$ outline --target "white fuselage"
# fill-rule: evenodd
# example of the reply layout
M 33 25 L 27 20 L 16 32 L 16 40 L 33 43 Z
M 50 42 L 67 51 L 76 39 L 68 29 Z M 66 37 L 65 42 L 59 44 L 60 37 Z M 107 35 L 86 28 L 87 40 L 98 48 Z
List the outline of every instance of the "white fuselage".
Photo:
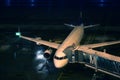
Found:
M 77 47 L 82 38 L 84 31 L 84 30 L 83 26 L 77 26 L 79 27 L 75 27 L 72 31 L 63 42 L 59 47 L 57 50 L 55 54 L 55 56 L 59 57 L 63 57 L 67 55 L 63 52 L 67 47 L 74 45 L 75 49 Z M 58 59 L 54 58 L 54 63 L 56 68 L 61 68 L 65 66 L 68 62 L 68 58 L 62 59 Z

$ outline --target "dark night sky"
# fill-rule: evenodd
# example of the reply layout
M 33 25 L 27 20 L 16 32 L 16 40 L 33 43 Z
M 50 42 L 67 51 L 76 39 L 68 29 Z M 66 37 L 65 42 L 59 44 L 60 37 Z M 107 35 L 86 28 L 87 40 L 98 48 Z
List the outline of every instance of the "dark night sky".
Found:
M 0 4 L 1 9 L 0 14 L 0 29 L 12 28 L 17 29 L 15 28 L 19 26 L 25 28 L 35 28 L 40 27 L 35 25 L 48 25 L 46 26 L 53 25 L 62 25 L 65 23 L 70 23 L 79 25 L 81 23 L 80 12 L 82 12 L 82 21 L 86 24 L 100 24 L 103 26 L 112 26 L 119 28 L 120 24 L 120 4 L 119 6 L 120 1 L 118 0 L 75 0 L 77 1 L 71 0 L 2 0 Z M 34 27 L 32 26 L 27 26 L 30 25 L 34 25 Z

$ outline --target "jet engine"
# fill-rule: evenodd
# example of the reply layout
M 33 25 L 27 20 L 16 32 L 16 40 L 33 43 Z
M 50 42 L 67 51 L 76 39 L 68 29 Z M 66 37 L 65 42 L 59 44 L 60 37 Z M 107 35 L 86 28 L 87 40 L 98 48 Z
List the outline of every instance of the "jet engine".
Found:
M 52 51 L 52 49 L 48 49 L 44 51 L 44 57 L 47 59 L 49 59 L 51 55 Z

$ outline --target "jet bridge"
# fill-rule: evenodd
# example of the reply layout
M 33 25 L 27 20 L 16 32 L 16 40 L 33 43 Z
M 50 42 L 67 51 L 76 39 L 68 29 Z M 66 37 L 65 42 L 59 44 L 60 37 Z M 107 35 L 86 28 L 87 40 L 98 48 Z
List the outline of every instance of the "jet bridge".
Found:
M 96 73 L 97 71 L 101 72 L 111 75 L 115 77 L 120 78 L 120 63 L 115 61 L 110 60 L 100 57 L 96 55 L 92 55 L 85 53 L 81 51 L 75 50 L 77 51 L 74 51 L 72 56 L 71 59 L 73 61 L 68 62 L 71 63 L 79 63 L 83 64 L 87 67 L 94 69 Z

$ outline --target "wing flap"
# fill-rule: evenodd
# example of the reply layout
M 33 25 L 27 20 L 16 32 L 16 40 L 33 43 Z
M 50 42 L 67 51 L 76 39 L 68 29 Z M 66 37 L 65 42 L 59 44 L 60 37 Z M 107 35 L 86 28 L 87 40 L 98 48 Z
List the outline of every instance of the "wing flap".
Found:
M 19 37 L 33 42 L 34 42 L 38 45 L 42 45 L 40 44 L 44 45 L 57 49 L 58 48 L 60 44 L 59 44 L 52 42 L 47 41 L 34 38 L 32 38 L 20 35 L 22 36 Z

